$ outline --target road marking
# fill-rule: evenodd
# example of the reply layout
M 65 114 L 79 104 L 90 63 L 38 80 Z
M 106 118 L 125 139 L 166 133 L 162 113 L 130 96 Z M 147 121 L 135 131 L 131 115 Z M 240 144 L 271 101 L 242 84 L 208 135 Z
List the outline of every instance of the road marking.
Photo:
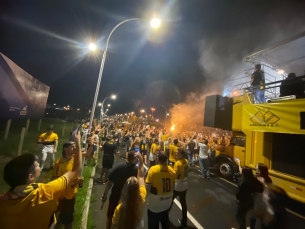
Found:
M 299 217 L 305 220 L 305 216 L 299 214 L 287 208 L 285 208 L 289 213 L 293 214 L 298 217 Z
M 197 229 L 204 229 L 194 217 L 187 211 L 187 215 L 188 219 L 192 222 Z M 176 198 L 174 201 L 174 202 L 182 211 L 182 207 L 180 203 Z M 144 163 L 144 167 L 147 171 L 148 169 L 148 168 Z
M 194 225 L 197 229 L 204 229 L 192 215 L 187 211 L 187 216 L 189 219 Z M 177 206 L 182 210 L 182 206 L 181 205 L 177 199 L 174 200 L 174 201 Z
M 287 211 L 292 214 L 305 220 L 305 216 L 299 214 L 287 208 L 285 208 L 286 210 Z M 216 176 L 222 180 L 228 183 L 237 187 L 238 187 L 237 185 L 225 179 L 220 177 L 217 175 L 213 173 L 211 173 L 211 174 Z M 200 168 L 199 167 L 199 166 L 196 165 L 196 167 Z

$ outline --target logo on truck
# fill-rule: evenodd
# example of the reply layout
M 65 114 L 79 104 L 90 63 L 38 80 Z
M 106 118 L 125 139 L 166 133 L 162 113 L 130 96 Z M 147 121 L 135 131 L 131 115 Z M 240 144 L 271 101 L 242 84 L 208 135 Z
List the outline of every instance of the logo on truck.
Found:
M 280 119 L 275 114 L 270 111 L 268 111 L 264 114 L 260 111 L 258 111 L 254 116 L 249 119 L 255 124 L 251 124 L 251 126 L 269 126 L 269 123 L 272 126 L 277 123 Z

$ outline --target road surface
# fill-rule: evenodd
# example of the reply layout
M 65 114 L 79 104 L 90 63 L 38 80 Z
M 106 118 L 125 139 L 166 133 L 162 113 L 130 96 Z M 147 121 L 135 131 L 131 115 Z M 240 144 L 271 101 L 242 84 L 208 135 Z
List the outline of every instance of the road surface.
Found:
M 188 217 L 188 228 L 209 229 L 227 229 L 238 228 L 238 224 L 235 217 L 237 205 L 235 199 L 235 195 L 237 191 L 237 185 L 219 177 L 214 173 L 212 174 L 210 179 L 206 179 L 200 178 L 197 166 L 189 168 L 189 173 L 188 182 L 189 186 L 187 195 Z M 105 185 L 101 184 L 97 182 L 102 166 L 101 160 L 102 158 L 103 152 L 99 152 L 99 164 L 96 171 L 92 193 L 95 197 L 95 201 L 91 205 L 93 222 L 94 222 L 96 228 L 105 228 L 106 222 L 106 216 L 107 204 L 105 203 L 104 209 L 100 211 L 101 203 L 101 197 L 104 191 Z M 289 229 L 294 229 L 305 228 L 305 221 L 304 212 L 300 215 L 294 213 L 288 212 Z M 179 200 L 176 199 L 171 210 L 169 215 L 171 223 L 171 228 L 179 228 L 178 219 L 182 217 L 181 213 Z M 146 229 L 147 227 L 147 209 L 145 207 L 143 217 Z M 123 160 L 116 156 L 114 165 L 115 165 Z M 120 148 L 122 154 L 124 148 Z M 256 228 L 260 228 L 258 222 Z M 289 207 L 295 207 L 293 205 Z

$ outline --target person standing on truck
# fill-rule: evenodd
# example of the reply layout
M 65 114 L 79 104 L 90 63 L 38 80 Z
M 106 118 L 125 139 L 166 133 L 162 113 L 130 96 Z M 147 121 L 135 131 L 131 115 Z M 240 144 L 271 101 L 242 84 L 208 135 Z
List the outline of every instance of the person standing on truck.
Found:
M 265 82 L 265 77 L 264 73 L 261 69 L 261 64 L 257 64 L 254 68 L 254 73 L 252 74 L 248 72 L 244 72 L 247 74 L 251 76 L 251 78 L 250 85 L 252 86 L 254 95 L 254 99 L 255 103 L 265 103 L 265 98 L 264 96 L 265 90 L 264 86 Z
M 203 142 L 199 142 L 198 144 L 199 148 L 199 160 L 200 170 L 201 174 L 199 175 L 201 178 L 205 178 L 204 171 L 205 169 L 206 171 L 206 176 L 209 180 L 210 176 L 209 165 L 209 160 L 210 150 L 208 144 L 208 140 L 204 140 Z

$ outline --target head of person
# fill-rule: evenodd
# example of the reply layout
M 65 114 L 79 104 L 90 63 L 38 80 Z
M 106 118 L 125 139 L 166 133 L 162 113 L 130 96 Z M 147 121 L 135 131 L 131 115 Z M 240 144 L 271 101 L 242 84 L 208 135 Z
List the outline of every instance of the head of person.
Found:
M 62 156 L 66 158 L 71 158 L 75 152 L 76 145 L 75 144 L 73 141 L 69 141 L 65 143 L 64 142 Z
M 270 177 L 269 178 L 268 168 L 265 164 L 259 163 L 258 163 L 256 167 L 257 172 L 261 178 L 262 177 L 263 177 L 266 183 L 272 183 L 272 181 Z
M 172 139 L 170 136 L 167 140 L 169 145 L 170 143 L 171 145 Z
M 197 137 L 198 136 L 194 136 L 193 139 L 196 139 Z
M 208 140 L 205 139 L 204 142 L 205 146 L 206 145 L 208 144 Z
M 291 79 L 292 78 L 296 78 L 296 74 L 294 73 L 289 73 L 287 78 Z
M 165 165 L 167 161 L 168 157 L 166 153 L 167 152 L 162 151 L 158 151 L 160 152 L 157 152 L 157 156 L 158 164 L 163 164 Z
M 180 147 L 177 151 L 176 154 L 178 159 L 182 159 L 185 158 L 186 153 L 184 149 L 185 148 Z
M 119 221 L 118 228 L 127 229 L 131 228 L 132 229 L 136 229 L 140 222 L 142 218 L 143 212 L 141 206 L 142 202 L 142 198 L 141 198 L 138 180 L 136 177 L 133 176 L 128 178 L 123 187 L 121 199 L 122 205 L 120 209 L 120 217 Z
M 53 128 L 49 127 L 51 128 L 47 128 L 47 135 L 51 135 L 53 132 Z
M 159 142 L 160 148 L 160 150 L 164 150 L 164 142 L 162 141 Z
M 174 139 L 174 145 L 178 145 L 179 142 L 178 139 Z
M 159 140 L 156 138 L 155 140 L 154 138 L 154 143 L 158 145 L 159 144 Z
M 253 174 L 252 169 L 246 166 L 242 169 L 243 182 L 250 181 L 252 181 L 254 178 Z
M 114 139 L 114 135 L 111 135 L 111 138 L 110 136 L 106 137 L 106 141 L 112 141 L 110 140 Z
M 126 158 L 128 162 L 134 164 L 136 162 L 135 155 L 135 150 L 131 150 L 127 152 L 126 153 Z
M 258 71 L 261 70 L 261 64 L 256 64 L 254 68 L 254 71 Z
M 37 161 L 38 160 L 37 156 L 30 154 L 24 154 L 22 155 L 17 157 L 13 159 L 5 165 L 4 170 L 3 176 L 4 180 L 10 187 L 10 191 L 13 191 L 17 186 L 30 184 L 35 182 L 40 175 L 41 171 L 39 164 Z

